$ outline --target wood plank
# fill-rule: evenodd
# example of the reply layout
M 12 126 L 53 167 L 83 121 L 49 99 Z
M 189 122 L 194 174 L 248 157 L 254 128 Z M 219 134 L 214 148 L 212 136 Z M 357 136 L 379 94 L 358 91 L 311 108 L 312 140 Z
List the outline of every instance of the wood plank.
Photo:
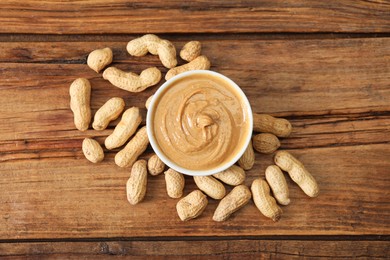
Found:
M 312 33 L 280 33 L 277 32 L 273 33 L 202 33 L 204 34 L 194 33 L 173 34 L 171 33 L 157 33 L 162 38 L 177 42 L 184 41 L 195 38 L 200 41 L 215 40 L 244 40 L 248 41 L 257 40 L 289 40 L 330 39 L 341 39 L 374 38 L 389 37 L 389 33 L 328 33 L 324 32 Z M 146 33 L 141 34 L 60 34 L 0 34 L 0 42 L 26 42 L 30 43 L 45 42 L 62 42 L 66 43 L 75 42 L 97 42 L 101 43 L 106 42 L 126 42 L 132 38 L 141 36 Z
M 321 191 L 320 197 L 311 200 L 295 185 L 289 179 L 291 205 L 283 208 L 284 214 L 280 222 L 274 223 L 261 215 L 252 202 L 226 222 L 218 223 L 211 220 L 218 201 L 210 199 L 209 204 L 202 216 L 194 221 L 181 222 L 176 213 L 175 207 L 177 200 L 167 198 L 163 176 L 152 177 L 148 178 L 148 190 L 145 200 L 136 206 L 129 205 L 126 199 L 125 190 L 126 181 L 129 176 L 129 170 L 117 167 L 113 161 L 113 155 L 109 154 L 101 164 L 93 165 L 83 158 L 40 158 L 40 160 L 21 160 L 2 162 L 0 169 L 0 203 L 2 210 L 0 221 L 0 237 L 11 239 L 48 238 L 113 237 L 182 236 L 242 236 L 279 235 L 340 235 L 344 234 L 357 235 L 385 235 L 390 233 L 390 209 L 389 194 L 390 180 L 388 156 L 390 152 L 390 145 L 384 144 L 327 148 L 317 148 L 296 150 L 292 153 L 302 160 L 318 181 Z M 257 155 L 255 168 L 247 173 L 246 185 L 250 185 L 253 179 L 264 175 L 264 169 L 272 163 L 272 156 Z M 185 195 L 196 188 L 191 177 L 186 177 Z
M 144 257 L 159 257 L 181 259 L 224 259 L 228 258 L 243 259 L 319 259 L 346 259 L 350 258 L 367 259 L 387 259 L 390 253 L 389 249 L 390 245 L 389 241 L 316 241 L 294 240 L 241 240 L 195 241 L 114 241 L 80 242 L 38 242 L 16 243 L 4 243 L 0 244 L 0 256 L 4 259 L 40 259 L 44 258 L 69 259 L 78 259 L 83 258 L 92 259 L 104 259 L 110 256 L 115 256 L 121 258 L 127 258 L 131 256 L 133 260 Z
M 197 33 L 214 32 L 223 33 L 230 32 L 234 33 L 239 32 L 362 32 L 366 33 L 377 32 L 390 32 L 390 5 L 388 1 L 355 1 L 351 0 L 335 1 L 314 1 L 272 0 L 220 1 L 149 1 L 139 0 L 130 2 L 122 0 L 107 1 L 103 0 L 71 1 L 55 1 L 51 0 L 39 1 L 28 0 L 23 2 L 11 0 L 2 0 L 0 8 L 0 33 L 66 34 L 94 34 L 143 33 L 147 32 L 156 33 Z
M 389 124 L 390 116 L 387 112 L 385 115 L 378 115 L 362 116 L 359 114 L 351 114 L 348 116 L 339 115 L 321 117 L 305 118 L 294 117 L 291 121 L 294 127 L 293 132 L 289 138 L 281 139 L 281 149 L 299 149 L 323 147 L 351 146 L 369 144 L 390 144 L 390 133 Z M 83 156 L 80 148 L 83 138 L 92 136 L 95 137 L 100 143 L 104 143 L 104 139 L 112 132 L 113 126 L 103 131 L 88 130 L 87 132 L 76 132 L 73 128 L 65 129 L 61 129 L 62 124 L 56 124 L 49 128 L 41 129 L 33 126 L 23 131 L 16 132 L 6 129 L 0 143 L 0 161 L 36 159 L 41 158 L 58 158 L 65 157 L 79 158 Z M 10 128 L 15 129 L 19 126 L 22 127 L 26 124 L 20 123 L 15 126 L 15 121 L 13 120 L 7 124 Z M 116 153 L 119 149 L 105 150 L 106 153 Z M 55 117 L 62 117 L 62 112 L 60 113 L 55 113 Z M 30 118 L 29 120 L 37 122 L 38 119 Z M 71 122 L 71 116 L 64 117 Z M 12 139 L 3 139 L 8 135 Z
M 254 111 L 268 113 L 289 118 L 293 122 L 295 129 L 293 135 L 282 143 L 284 148 L 294 149 L 308 146 L 315 147 L 331 145 L 342 145 L 380 143 L 388 142 L 390 138 L 388 124 L 390 105 L 390 74 L 390 40 L 386 38 L 370 39 L 284 40 L 224 40 L 207 40 L 203 42 L 204 52 L 213 62 L 212 69 L 220 72 L 232 78 L 243 88 L 251 102 Z M 71 113 L 69 107 L 68 87 L 75 77 L 90 77 L 93 87 L 92 107 L 95 112 L 110 96 L 120 96 L 125 98 L 128 106 L 133 105 L 143 107 L 145 100 L 158 88 L 154 87 L 142 93 L 132 94 L 114 87 L 91 70 L 84 64 L 87 54 L 93 49 L 111 45 L 115 54 L 115 64 L 124 69 L 130 69 L 137 72 L 149 66 L 158 66 L 162 71 L 166 71 L 155 56 L 148 56 L 139 58 L 129 57 L 124 48 L 126 42 L 74 42 L 70 43 L 58 42 L 34 42 L 27 45 L 23 42 L 15 43 L 0 43 L 1 80 L 0 97 L 1 106 L 0 111 L 1 147 L 4 152 L 27 151 L 36 156 L 46 148 L 56 154 L 56 149 L 75 150 L 82 138 L 90 135 L 107 136 L 112 130 L 115 121 L 107 131 L 82 133 L 74 130 Z M 185 41 L 174 41 L 179 48 Z M 225 55 L 220 50 L 228 50 L 230 55 Z

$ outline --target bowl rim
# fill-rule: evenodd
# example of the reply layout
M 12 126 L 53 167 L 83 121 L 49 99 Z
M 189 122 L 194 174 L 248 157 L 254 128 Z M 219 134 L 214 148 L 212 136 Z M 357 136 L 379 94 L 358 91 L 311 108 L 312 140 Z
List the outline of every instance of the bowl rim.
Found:
M 207 176 L 212 175 L 227 169 L 236 163 L 241 157 L 247 148 L 252 137 L 253 127 L 253 116 L 251 106 L 249 101 L 242 89 L 233 81 L 229 78 L 222 74 L 211 70 L 194 70 L 190 71 L 184 72 L 171 78 L 161 85 L 152 97 L 149 107 L 147 110 L 146 123 L 147 132 L 150 144 L 155 153 L 167 166 L 180 173 L 192 176 Z M 165 90 L 171 86 L 176 81 L 189 76 L 193 76 L 194 75 L 211 75 L 222 79 L 228 82 L 231 86 L 239 95 L 244 104 L 247 108 L 247 120 L 249 120 L 249 129 L 248 134 L 241 149 L 239 151 L 232 159 L 217 167 L 205 170 L 192 170 L 181 167 L 165 156 L 165 155 L 160 149 L 154 136 L 152 118 L 155 108 L 156 102 Z

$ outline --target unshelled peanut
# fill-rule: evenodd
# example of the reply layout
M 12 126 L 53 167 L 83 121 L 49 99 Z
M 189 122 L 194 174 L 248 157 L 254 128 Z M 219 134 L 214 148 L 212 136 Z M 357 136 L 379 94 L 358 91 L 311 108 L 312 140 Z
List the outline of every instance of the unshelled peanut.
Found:
M 113 54 L 111 49 L 109 48 L 104 48 L 102 49 L 98 49 L 91 52 L 88 56 L 87 61 L 87 65 L 96 72 L 98 73 L 104 68 L 110 64 L 112 63 L 113 58 Z
M 223 184 L 213 177 L 211 176 L 194 176 L 193 178 L 198 188 L 205 193 L 210 197 L 218 200 L 223 198 L 226 194 L 226 190 Z
M 255 154 L 253 148 L 252 141 L 250 141 L 247 148 L 244 153 L 238 161 L 239 166 L 243 169 L 246 170 L 251 170 L 255 162 Z
M 147 187 L 147 176 L 146 161 L 144 160 L 138 160 L 133 164 L 130 177 L 127 182 L 126 188 L 127 194 L 127 198 L 130 204 L 134 205 L 137 204 L 143 200 L 145 196 Z
M 199 56 L 201 52 L 201 43 L 198 41 L 190 41 L 185 44 L 180 52 L 180 57 L 184 60 L 188 62 L 190 62 Z
M 253 113 L 253 129 L 255 132 L 270 133 L 275 135 L 279 137 L 285 137 L 289 136 L 292 131 L 292 127 L 290 122 L 288 120 L 280 118 L 276 118 L 270 115 L 264 114 Z
M 123 112 L 125 105 L 125 103 L 123 99 L 118 97 L 115 97 L 108 100 L 95 114 L 94 118 L 93 125 L 92 125 L 95 130 L 104 130 L 108 126 L 109 122 L 114 120 L 118 118 L 121 113 Z
M 115 162 L 118 166 L 123 167 L 131 167 L 133 164 L 137 159 L 146 149 L 149 143 L 148 135 L 147 134 L 146 128 L 145 126 L 141 128 L 122 150 L 117 153 L 115 157 Z
M 176 50 L 174 46 L 170 41 L 162 39 L 157 36 L 153 34 L 147 34 L 143 36 L 130 41 L 127 45 L 126 49 L 130 55 L 135 56 L 145 56 L 148 52 L 154 55 L 158 55 L 161 62 L 167 68 L 174 68 L 177 64 L 176 54 Z
M 104 153 L 102 148 L 99 143 L 95 140 L 90 138 L 85 138 L 83 141 L 82 145 L 82 149 L 84 154 L 86 158 L 87 159 L 93 163 L 96 163 L 102 161 L 104 158 Z
M 70 92 L 70 107 L 74 115 L 74 123 L 77 129 L 81 131 L 87 130 L 91 121 L 91 110 L 90 106 L 91 86 L 88 80 L 84 78 L 78 78 L 72 82 L 69 92 Z
M 187 71 L 196 70 L 207 70 L 210 68 L 211 64 L 207 57 L 202 55 L 201 55 L 190 62 L 181 66 L 176 67 L 169 70 L 166 74 L 165 79 L 168 80 L 173 77 L 179 74 Z
M 317 197 L 319 193 L 319 188 L 317 183 L 313 176 L 309 172 L 300 161 L 293 156 L 287 151 L 280 151 L 276 153 L 274 158 L 275 164 L 281 168 L 284 171 L 288 172 L 291 178 L 304 192 L 306 194 L 311 197 Z
M 135 133 L 142 120 L 140 113 L 139 108 L 133 107 L 126 110 L 123 114 L 121 120 L 115 128 L 111 135 L 106 138 L 105 143 L 106 148 L 110 150 L 121 146 Z
M 240 167 L 235 165 L 232 165 L 232 166 L 225 170 L 221 172 L 217 173 L 213 175 L 212 176 L 216 178 L 229 185 L 236 186 L 242 184 L 245 180 L 246 175 L 244 170 Z
M 107 80 L 112 84 L 117 87 L 130 92 L 139 92 L 143 91 L 149 87 L 156 85 L 160 81 L 161 77 L 161 72 L 155 67 L 148 68 L 142 71 L 140 75 L 130 72 L 125 72 L 117 68 L 113 67 L 108 67 L 103 73 L 103 78 Z
M 152 99 L 154 95 L 152 95 L 146 100 L 145 105 L 146 109 L 149 109 L 150 104 Z
M 229 218 L 232 214 L 240 209 L 244 206 L 250 201 L 251 197 L 251 193 L 247 186 L 243 185 L 240 185 L 233 188 L 233 190 L 221 200 L 214 213 L 213 218 L 214 221 L 223 221 Z
M 159 157 L 155 154 L 154 154 L 149 158 L 148 163 L 148 172 L 153 176 L 159 175 L 160 174 L 164 171 L 165 165 Z
M 276 151 L 280 146 L 280 142 L 278 138 L 273 134 L 267 133 L 260 133 L 262 134 L 258 134 L 253 137 L 253 146 L 255 150 L 261 153 L 268 154 L 270 154 Z
M 282 210 L 281 209 L 277 204 L 275 200 L 271 195 L 270 193 L 270 189 L 266 181 L 261 179 L 255 179 L 252 184 L 251 187 L 252 194 L 254 202 L 256 206 L 263 215 L 267 217 L 272 219 L 275 222 L 279 220 L 282 214 Z
M 183 198 L 178 202 L 176 206 L 177 212 L 179 216 L 182 221 L 185 221 L 196 218 L 196 217 L 200 216 L 206 207 L 208 203 L 207 196 L 203 194 L 200 190 L 195 190 Z
M 278 203 L 283 205 L 287 205 L 290 203 L 288 186 L 285 178 L 284 175 L 279 167 L 275 165 L 271 165 L 266 168 L 265 175 L 267 181 L 272 191 L 274 196 Z
M 168 196 L 172 198 L 178 198 L 182 197 L 184 188 L 185 182 L 184 176 L 176 171 L 170 168 L 168 170 L 164 172 L 166 185 L 166 188 Z

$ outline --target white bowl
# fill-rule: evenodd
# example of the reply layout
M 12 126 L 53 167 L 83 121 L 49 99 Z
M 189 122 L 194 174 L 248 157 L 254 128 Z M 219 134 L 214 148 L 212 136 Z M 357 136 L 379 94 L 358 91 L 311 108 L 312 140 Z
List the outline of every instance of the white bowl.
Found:
M 167 81 L 157 90 L 152 99 L 149 106 L 147 113 L 146 125 L 147 127 L 147 132 L 151 146 L 158 157 L 169 167 L 181 173 L 192 176 L 203 176 L 212 175 L 227 169 L 237 162 L 245 151 L 250 141 L 252 136 L 253 126 L 253 117 L 251 107 L 249 102 L 246 96 L 239 86 L 230 79 L 223 75 L 219 73 L 213 71 L 205 70 L 194 70 L 192 71 L 184 72 L 172 78 Z M 174 82 L 178 80 L 189 76 L 193 77 L 195 75 L 206 75 L 204 74 L 214 77 L 220 78 L 226 81 L 230 84 L 232 88 L 236 90 L 240 97 L 247 110 L 247 118 L 249 122 L 249 126 L 250 128 L 241 148 L 237 154 L 229 161 L 215 168 L 207 170 L 192 170 L 184 168 L 178 165 L 173 161 L 168 158 L 161 150 L 154 136 L 152 115 L 154 114 L 156 102 L 160 96 L 164 94 L 166 89 L 171 87 Z

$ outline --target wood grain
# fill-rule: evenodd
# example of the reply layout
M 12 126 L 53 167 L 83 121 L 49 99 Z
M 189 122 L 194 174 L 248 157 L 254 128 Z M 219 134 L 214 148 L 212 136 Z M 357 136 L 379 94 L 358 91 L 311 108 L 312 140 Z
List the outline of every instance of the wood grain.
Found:
M 29 0 L 25 1 L 3 0 L 0 5 L 0 33 L 66 34 L 91 34 L 146 33 L 189 33 L 264 32 L 360 32 L 368 33 L 383 32 L 390 32 L 390 1 L 355 1 L 351 0 L 335 1 L 315 1 L 311 0 L 299 1 L 264 0 L 228 1 L 146 1 L 142 0 L 132 1 L 116 0 L 112 1 L 100 0 L 74 1 L 54 1 L 50 0 L 40 1 Z
M 303 259 L 346 259 L 350 258 L 367 259 L 387 259 L 389 253 L 390 243 L 386 241 L 318 241 L 292 240 L 249 240 L 237 239 L 239 240 L 195 241 L 112 241 L 90 242 L 43 242 L 9 243 L 0 244 L 0 256 L 4 259 L 40 259 L 44 258 L 69 259 L 92 259 L 105 259 L 109 256 L 114 256 L 118 258 L 128 258 L 137 259 L 143 257 L 159 257 L 181 259 L 255 259 Z
M 0 8 L 0 259 L 105 259 L 109 257 L 139 259 L 299 259 L 388 259 L 390 253 L 390 0 L 295 1 L 289 0 L 146 1 L 102 0 L 65 1 L 49 0 L 1 0 Z M 248 96 L 254 111 L 287 118 L 292 122 L 294 129 L 291 137 L 281 139 L 281 149 L 287 149 L 301 160 L 318 181 L 321 192 L 318 198 L 310 199 L 288 178 L 292 203 L 283 209 L 282 221 L 274 223 L 260 214 L 252 201 L 225 223 L 212 222 L 212 215 L 219 202 L 211 199 L 203 215 L 197 219 L 184 223 L 178 218 L 175 207 L 178 200 L 167 198 L 163 176 L 149 177 L 146 200 L 136 206 L 129 205 L 126 199 L 125 187 L 130 171 L 114 165 L 114 156 L 119 149 L 107 152 L 102 164 L 93 165 L 84 158 L 81 149 L 82 138 L 94 137 L 102 144 L 119 120 L 112 122 L 107 130 L 80 132 L 75 129 L 69 105 L 69 85 L 76 77 L 88 77 L 92 83 L 92 112 L 96 111 L 105 101 L 114 96 L 124 97 L 127 107 L 139 106 L 145 120 L 144 102 L 159 86 L 154 87 L 142 93 L 132 94 L 114 87 L 86 66 L 87 54 L 96 48 L 111 47 L 114 53 L 114 65 L 125 70 L 139 72 L 148 67 L 156 66 L 165 74 L 166 70 L 156 56 L 130 57 L 124 49 L 128 41 L 144 33 L 154 33 L 173 42 L 179 50 L 188 40 L 200 40 L 203 45 L 202 53 L 210 58 L 213 70 L 223 73 L 239 84 Z M 246 186 L 256 178 L 264 176 L 264 170 L 272 161 L 272 155 L 256 154 L 256 165 L 247 174 Z M 196 188 L 192 178 L 186 177 L 185 195 Z M 148 158 L 152 152 L 150 146 L 141 158 Z
M 96 136 L 101 143 L 112 130 L 117 121 L 112 123 L 107 130 L 99 132 L 91 130 L 84 133 L 75 130 L 69 108 L 69 85 L 76 77 L 88 77 L 93 85 L 92 108 L 94 113 L 109 97 L 118 96 L 125 98 L 127 106 L 140 106 L 145 117 L 144 102 L 158 87 L 151 88 L 143 93 L 133 94 L 115 88 L 86 66 L 86 57 L 91 50 L 108 46 L 113 48 L 115 65 L 123 69 L 138 72 L 149 66 L 156 66 L 166 72 L 156 57 L 148 56 L 139 58 L 129 57 L 125 52 L 126 36 L 115 37 L 121 41 L 93 41 L 96 37 L 83 36 L 81 41 L 67 42 L 55 37 L 49 42 L 0 42 L 0 256 L 5 259 L 80 258 L 105 258 L 109 256 L 140 258 L 144 257 L 224 259 L 229 258 L 251 259 L 257 258 L 296 259 L 359 258 L 363 259 L 384 258 L 389 256 L 390 212 L 390 162 L 388 158 L 390 151 L 390 42 L 389 38 L 319 39 L 270 39 L 254 36 L 243 37 L 208 35 L 202 38 L 203 51 L 212 61 L 213 69 L 230 77 L 243 88 L 256 112 L 264 112 L 288 118 L 295 128 L 290 138 L 282 139 L 282 149 L 287 149 L 302 160 L 318 181 L 322 193 L 315 199 L 310 199 L 288 178 L 292 204 L 283 208 L 284 214 L 280 222 L 274 223 L 261 215 L 252 202 L 226 222 L 216 223 L 210 219 L 219 201 L 211 200 L 203 215 L 198 219 L 184 223 L 180 221 L 175 210 L 176 200 L 167 198 L 163 176 L 149 177 L 146 200 L 137 206 L 128 205 L 124 188 L 130 170 L 118 168 L 113 161 L 116 150 L 108 153 L 102 164 L 93 165 L 84 158 L 80 149 L 83 137 Z M 247 172 L 247 186 L 256 178 L 263 177 L 265 168 L 272 163 L 272 156 L 256 154 L 256 164 L 253 170 Z M 168 35 L 179 49 L 186 42 L 183 36 Z M 196 188 L 192 178 L 186 177 L 186 194 Z M 339 235 L 353 239 L 348 241 L 335 237 Z M 151 152 L 149 148 L 142 158 L 147 158 Z
M 286 117 L 292 121 L 295 129 L 293 135 L 282 142 L 282 148 L 295 149 L 314 147 L 353 145 L 389 142 L 390 90 L 389 86 L 390 56 L 390 41 L 387 37 L 373 39 L 279 40 L 213 40 L 203 41 L 204 53 L 212 59 L 213 69 L 227 75 L 239 84 L 247 94 L 254 111 Z M 1 161 L 21 158 L 58 157 L 58 150 L 71 156 L 78 148 L 81 138 L 92 135 L 103 137 L 111 133 L 114 123 L 106 131 L 98 132 L 92 130 L 86 133 L 75 131 L 69 106 L 68 86 L 76 77 L 86 77 L 90 79 L 93 86 L 92 107 L 95 112 L 109 97 L 116 96 L 124 97 L 128 106 L 138 106 L 143 108 L 145 100 L 157 89 L 154 87 L 142 93 L 132 94 L 114 87 L 86 66 L 86 56 L 92 49 L 109 46 L 114 49 L 115 65 L 123 69 L 138 72 L 147 67 L 158 66 L 164 73 L 166 70 L 155 56 L 148 56 L 137 58 L 129 56 L 124 49 L 126 42 L 78 42 L 74 43 L 54 42 L 34 42 L 27 45 L 21 42 L 17 43 L 0 43 L 1 82 L 0 95 L 1 106 L 0 111 L 0 147 L 3 152 L 0 156 Z M 174 41 L 179 48 L 185 41 Z M 218 50 L 227 50 L 230 55 L 224 55 Z
M 318 181 L 322 194 L 316 199 L 307 198 L 300 189 L 289 180 L 291 191 L 291 206 L 283 207 L 284 215 L 279 223 L 274 223 L 261 215 L 252 202 L 227 222 L 219 223 L 213 222 L 211 218 L 218 202 L 211 200 L 203 215 L 199 219 L 189 222 L 180 222 L 175 209 L 177 200 L 169 199 L 166 194 L 163 176 L 149 178 L 146 198 L 140 205 L 132 206 L 126 201 L 125 188 L 126 181 L 129 176 L 129 170 L 118 168 L 113 161 L 113 155 L 108 155 L 101 164 L 93 165 L 84 159 L 80 152 L 76 151 L 68 158 L 61 152 L 59 158 L 45 158 L 41 155 L 39 160 L 17 160 L 2 163 L 0 185 L 2 193 L 0 200 L 2 207 L 2 217 L 0 221 L 0 237 L 6 237 L 10 239 L 43 238 L 95 237 L 194 236 L 232 236 L 243 235 L 247 236 L 272 235 L 338 235 L 342 234 L 359 235 L 380 234 L 385 235 L 390 232 L 390 205 L 388 201 L 390 181 L 388 156 L 390 148 L 387 143 L 378 145 L 307 149 L 293 151 L 293 154 L 302 160 Z M 273 162 L 271 156 L 262 156 L 258 154 L 255 168 L 247 173 L 247 185 L 256 177 L 263 176 L 265 167 Z M 186 194 L 195 189 L 194 181 L 188 177 L 185 190 Z
M 30 42 L 0 42 L 0 209 L 0 239 L 46 239 L 138 237 L 162 237 L 246 236 L 250 237 L 288 235 L 298 236 L 319 235 L 388 235 L 390 231 L 390 205 L 389 200 L 390 174 L 390 133 L 389 123 L 390 111 L 390 40 L 386 38 L 272 40 L 260 39 L 244 39 L 220 38 L 203 40 L 203 52 L 212 60 L 212 69 L 227 75 L 239 84 L 247 94 L 254 111 L 268 113 L 289 118 L 295 127 L 291 137 L 282 140 L 282 149 L 287 149 L 301 159 L 319 182 L 321 193 L 317 199 L 309 199 L 290 179 L 292 205 L 283 208 L 284 215 L 279 223 L 273 223 L 260 214 L 252 202 L 226 222 L 217 224 L 210 219 L 218 202 L 213 200 L 200 218 L 186 223 L 180 222 L 175 210 L 176 200 L 167 198 L 163 176 L 149 178 L 147 195 L 144 202 L 134 207 L 126 202 L 125 185 L 130 170 L 118 168 L 113 161 L 116 150 L 108 153 L 102 164 L 93 165 L 84 158 L 80 149 L 83 137 L 96 136 L 101 143 L 112 130 L 115 122 L 105 131 L 98 132 L 91 130 L 83 133 L 75 130 L 69 105 L 69 85 L 76 77 L 88 77 L 93 84 L 92 108 L 95 112 L 109 97 L 118 96 L 125 98 L 127 106 L 140 106 L 145 117 L 144 101 L 158 88 L 152 88 L 142 93 L 134 94 L 115 88 L 86 66 L 86 56 L 93 49 L 108 46 L 113 48 L 115 65 L 123 69 L 138 72 L 149 66 L 157 66 L 166 73 L 156 56 L 136 58 L 127 56 L 125 49 L 126 42 Z M 255 178 L 264 175 L 265 168 L 272 163 L 272 156 L 257 155 L 256 167 L 248 172 L 247 185 Z M 186 194 L 196 188 L 192 179 L 187 177 Z M 174 40 L 178 48 L 186 41 Z M 277 241 L 269 246 L 279 248 L 281 243 Z M 143 157 L 148 158 L 151 152 L 150 148 Z M 260 250 L 253 254 L 268 255 Z M 240 251 L 239 256 L 245 256 L 245 251 Z M 346 243 L 345 251 L 352 245 Z M 89 247 L 97 244 L 82 244 Z M 362 248 L 370 246 L 364 242 Z M 48 243 L 41 246 L 46 250 Z

